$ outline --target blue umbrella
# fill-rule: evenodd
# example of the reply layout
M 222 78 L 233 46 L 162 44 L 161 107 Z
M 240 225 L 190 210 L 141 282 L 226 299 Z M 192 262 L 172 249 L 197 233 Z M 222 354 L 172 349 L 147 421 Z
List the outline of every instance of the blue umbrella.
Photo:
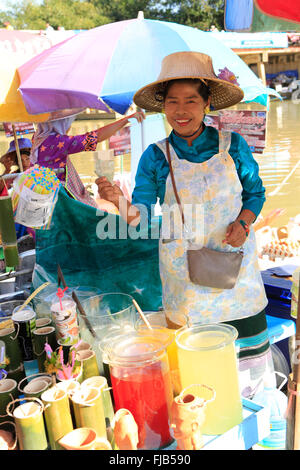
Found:
M 194 28 L 174 23 L 143 19 L 133 19 L 105 25 L 82 32 L 45 51 L 22 66 L 18 69 L 21 83 L 20 88 L 27 111 L 34 114 L 64 109 L 88 107 L 96 109 L 103 109 L 103 101 L 120 114 L 124 114 L 132 103 L 133 94 L 141 87 L 155 80 L 159 73 L 162 60 L 166 55 L 181 51 L 195 51 L 205 53 L 211 56 L 216 74 L 227 67 L 236 77 L 245 94 L 244 101 L 253 101 L 266 105 L 268 94 L 276 94 L 274 90 L 266 88 L 239 56 L 212 35 Z

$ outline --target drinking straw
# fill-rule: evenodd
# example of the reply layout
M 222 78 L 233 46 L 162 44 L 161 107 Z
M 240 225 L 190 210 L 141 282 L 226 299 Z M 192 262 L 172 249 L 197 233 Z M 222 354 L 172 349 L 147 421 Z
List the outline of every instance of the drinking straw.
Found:
M 142 319 L 145 323 L 147 327 L 151 330 L 152 330 L 152 328 L 149 322 L 139 306 L 135 300 L 136 299 L 132 299 L 132 301 L 135 307 L 140 315 Z
M 63 310 L 62 301 L 62 300 L 64 296 L 65 291 L 69 288 L 67 286 L 63 289 L 62 290 L 59 286 L 56 294 L 59 298 L 60 306 L 61 310 Z
M 51 283 L 49 282 L 45 282 L 34 291 L 25 301 L 22 305 L 15 309 L 17 310 L 14 311 L 18 312 L 24 309 L 25 306 L 29 304 L 32 299 L 41 291 Z

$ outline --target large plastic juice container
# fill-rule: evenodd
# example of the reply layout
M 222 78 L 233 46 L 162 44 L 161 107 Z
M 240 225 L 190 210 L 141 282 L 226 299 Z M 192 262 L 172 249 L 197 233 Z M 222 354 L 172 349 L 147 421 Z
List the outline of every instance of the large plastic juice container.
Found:
M 110 342 L 108 349 L 104 353 L 104 359 L 109 363 L 112 388 L 116 412 L 120 408 L 128 409 L 132 414 L 137 424 L 139 435 L 138 449 L 156 449 L 167 446 L 172 440 L 170 429 L 170 411 L 173 397 L 168 358 L 165 347 L 149 329 L 149 332 L 139 332 L 122 335 Z
M 203 384 L 212 388 L 216 391 L 216 396 L 215 400 L 208 404 L 206 410 L 206 418 L 203 427 L 203 434 L 214 435 L 222 434 L 242 421 L 242 406 L 238 380 L 238 373 L 237 360 L 235 348 L 235 340 L 238 334 L 236 329 L 229 325 L 213 324 L 211 325 L 196 325 L 189 327 L 184 327 L 178 331 L 176 338 L 176 342 L 178 346 L 178 356 L 180 377 L 182 387 L 185 388 L 194 384 Z

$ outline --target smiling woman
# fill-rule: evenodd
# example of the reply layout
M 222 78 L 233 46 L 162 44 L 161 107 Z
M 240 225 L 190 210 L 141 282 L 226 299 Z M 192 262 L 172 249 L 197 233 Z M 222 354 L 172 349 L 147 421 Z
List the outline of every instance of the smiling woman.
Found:
M 142 88 L 134 96 L 135 103 L 142 108 L 151 111 L 164 111 L 168 122 L 173 129 L 168 138 L 149 146 L 141 156 L 136 175 L 136 183 L 132 196 L 132 204 L 125 199 L 121 190 L 104 178 L 98 180 L 99 193 L 102 198 L 110 200 L 118 207 L 121 215 L 131 225 L 136 225 L 145 220 L 145 213 L 152 217 L 158 197 L 162 208 L 162 224 L 159 248 L 159 264 L 162 286 L 164 314 L 169 327 L 177 328 L 183 325 L 188 317 L 190 323 L 233 323 L 239 333 L 239 340 L 251 338 L 251 355 L 246 346 L 240 357 L 241 390 L 244 395 L 250 397 L 266 372 L 274 372 L 264 309 L 267 301 L 257 261 L 255 237 L 252 224 L 260 212 L 265 200 L 265 191 L 258 173 L 258 167 L 245 140 L 237 133 L 219 133 L 215 128 L 204 125 L 203 120 L 209 104 L 215 109 L 222 109 L 238 103 L 244 96 L 231 72 L 222 78 L 217 77 L 214 72 L 211 59 L 208 55 L 195 52 L 180 52 L 164 57 L 158 80 Z M 219 288 L 211 278 L 209 284 L 191 280 L 187 251 L 191 252 L 191 246 L 217 252 L 223 261 L 225 253 L 243 251 L 243 258 L 239 273 L 232 288 Z M 206 272 L 210 266 L 209 262 L 200 269 Z M 219 274 L 223 270 L 222 263 L 216 267 Z M 175 223 L 171 224 L 169 214 L 173 213 Z M 185 228 L 178 235 L 177 226 Z M 178 209 L 179 199 L 182 207 L 182 214 Z

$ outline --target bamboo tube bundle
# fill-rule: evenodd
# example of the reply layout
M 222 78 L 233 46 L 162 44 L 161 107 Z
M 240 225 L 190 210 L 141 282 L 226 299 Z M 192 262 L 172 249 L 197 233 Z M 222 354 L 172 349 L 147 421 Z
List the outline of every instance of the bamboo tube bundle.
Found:
M 76 428 L 83 427 L 88 427 L 94 429 L 97 433 L 98 437 L 107 437 L 106 430 L 106 425 L 103 406 L 101 395 L 101 391 L 96 388 L 84 388 L 74 394 L 71 398 L 73 404 L 76 424 Z
M 19 445 L 20 450 L 46 450 L 48 446 L 45 429 L 43 415 L 44 407 L 42 402 L 37 398 L 28 398 L 24 398 L 15 400 L 10 402 L 7 406 L 7 414 L 14 418 Z M 11 412 L 12 406 L 23 401 L 27 401 L 14 408 L 13 412 Z
M 50 446 L 51 450 L 59 450 L 62 448 L 58 442 L 58 440 L 68 433 L 73 430 L 73 426 L 70 409 L 68 396 L 65 391 L 55 386 L 53 386 L 41 395 L 42 402 L 44 403 L 45 409 L 44 413 Z
M 99 375 L 99 371 L 96 358 L 94 351 L 90 350 L 81 350 L 83 351 L 78 351 L 76 354 L 76 359 L 82 362 L 83 372 L 83 380 Z
M 45 372 L 45 365 L 44 365 L 46 358 L 45 343 L 49 344 L 54 351 L 57 347 L 56 335 L 55 328 L 50 326 L 45 326 L 47 327 L 38 328 L 33 331 L 34 341 L 34 353 L 36 358 L 38 362 L 38 367 L 40 372 Z

